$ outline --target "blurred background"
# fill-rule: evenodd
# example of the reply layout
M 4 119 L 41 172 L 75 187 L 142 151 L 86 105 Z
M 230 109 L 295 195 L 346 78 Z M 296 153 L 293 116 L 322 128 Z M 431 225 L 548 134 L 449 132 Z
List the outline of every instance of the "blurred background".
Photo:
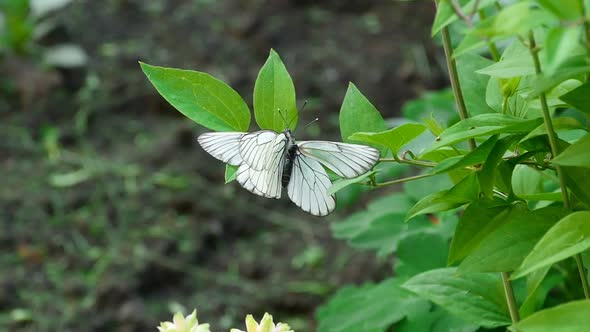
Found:
M 315 330 L 314 311 L 341 285 L 375 280 L 391 273 L 391 262 L 355 250 L 330 235 L 329 221 L 354 212 L 369 195 L 349 190 L 339 193 L 339 209 L 329 218 L 318 218 L 305 214 L 285 199 L 278 201 L 256 197 L 234 183 L 224 185 L 224 166 L 200 149 L 195 138 L 205 130 L 179 114 L 161 98 L 142 73 L 137 60 L 156 65 L 205 71 L 230 84 L 251 106 L 254 81 L 271 48 L 278 51 L 295 81 L 299 106 L 308 101 L 300 124 L 319 116 L 319 122 L 296 134 L 298 138 L 338 139 L 338 109 L 350 80 L 389 118 L 397 117 L 405 101 L 447 85 L 442 51 L 430 37 L 430 27 L 435 11 L 432 1 L 342 0 L 0 0 L 0 331 L 153 331 L 160 320 L 169 320 L 173 311 L 199 309 L 199 320 L 208 321 L 218 332 L 240 324 L 248 312 L 260 317 L 266 310 L 301 332 Z

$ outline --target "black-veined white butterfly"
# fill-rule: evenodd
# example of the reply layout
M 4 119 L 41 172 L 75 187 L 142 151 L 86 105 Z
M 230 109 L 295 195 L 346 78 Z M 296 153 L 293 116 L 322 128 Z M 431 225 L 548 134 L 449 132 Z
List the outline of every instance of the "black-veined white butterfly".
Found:
M 367 172 L 375 165 L 379 158 L 379 151 L 369 146 L 325 141 L 309 141 L 295 142 L 290 130 L 286 129 L 281 134 L 271 130 L 262 130 L 250 133 L 240 132 L 217 132 L 201 134 L 198 138 L 199 144 L 212 156 L 224 162 L 238 167 L 236 180 L 246 189 L 255 194 L 270 198 L 280 198 L 282 188 L 287 188 L 289 198 L 298 206 L 312 215 L 321 216 L 327 215 L 335 209 L 336 203 L 334 195 L 328 195 L 328 189 L 332 184 L 322 164 L 344 178 L 354 178 Z

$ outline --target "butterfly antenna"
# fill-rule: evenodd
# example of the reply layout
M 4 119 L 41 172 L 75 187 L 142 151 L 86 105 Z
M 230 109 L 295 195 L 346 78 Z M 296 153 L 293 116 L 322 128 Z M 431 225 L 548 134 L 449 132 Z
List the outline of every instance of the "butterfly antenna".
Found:
M 279 113 L 284 122 L 284 123 L 286 126 L 286 128 L 289 128 L 290 123 L 289 122 L 285 116 L 280 108 L 277 108 L 277 110 Z
M 306 124 L 302 129 L 304 129 L 311 125 L 312 124 L 320 120 L 318 119 L 320 118 L 315 118 L 315 119 Z
M 289 129 L 292 123 L 296 118 L 298 114 L 297 111 L 293 116 L 288 122 L 287 126 Z M 305 100 L 302 106 L 299 110 L 299 112 L 302 112 L 304 109 L 308 102 L 308 100 Z

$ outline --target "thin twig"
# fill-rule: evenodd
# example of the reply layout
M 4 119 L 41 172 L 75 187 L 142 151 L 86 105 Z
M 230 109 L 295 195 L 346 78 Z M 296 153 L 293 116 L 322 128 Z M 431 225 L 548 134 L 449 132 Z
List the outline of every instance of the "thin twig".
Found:
M 407 182 L 433 176 L 438 174 L 430 173 L 426 173 L 424 174 L 419 175 L 403 178 L 402 178 L 386 182 L 376 184 L 374 187 L 379 188 L 395 184 Z

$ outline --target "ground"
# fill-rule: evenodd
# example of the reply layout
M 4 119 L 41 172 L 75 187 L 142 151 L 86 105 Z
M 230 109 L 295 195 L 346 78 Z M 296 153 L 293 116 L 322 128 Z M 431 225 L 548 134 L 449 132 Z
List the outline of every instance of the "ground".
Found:
M 75 2 L 53 15 L 57 25 L 40 45 L 64 42 L 79 44 L 90 57 L 86 66 L 77 69 L 45 68 L 34 57 L 5 57 L 0 67 L 3 72 L 0 105 L 0 173 L 0 327 L 14 331 L 153 331 L 159 321 L 170 319 L 172 310 L 199 308 L 199 319 L 211 322 L 218 332 L 240 324 L 245 314 L 269 312 L 301 331 L 314 331 L 314 310 L 341 285 L 379 279 L 390 272 L 389 259 L 376 259 L 372 253 L 356 251 L 330 236 L 329 224 L 363 205 L 364 198 L 325 219 L 305 215 L 285 199 L 278 201 L 255 197 L 234 183 L 223 185 L 223 165 L 203 152 L 196 143 L 196 135 L 206 131 L 178 113 L 159 96 L 141 72 L 137 62 L 205 71 L 229 83 L 250 105 L 254 80 L 271 47 L 278 51 L 295 81 L 299 105 L 308 100 L 301 123 L 320 117 L 319 123 L 297 134 L 305 138 L 339 139 L 337 128 L 338 109 L 350 80 L 388 117 L 395 117 L 404 101 L 446 84 L 441 52 L 429 37 L 429 26 L 435 11 L 431 2 L 305 0 L 192 1 L 88 0 Z

